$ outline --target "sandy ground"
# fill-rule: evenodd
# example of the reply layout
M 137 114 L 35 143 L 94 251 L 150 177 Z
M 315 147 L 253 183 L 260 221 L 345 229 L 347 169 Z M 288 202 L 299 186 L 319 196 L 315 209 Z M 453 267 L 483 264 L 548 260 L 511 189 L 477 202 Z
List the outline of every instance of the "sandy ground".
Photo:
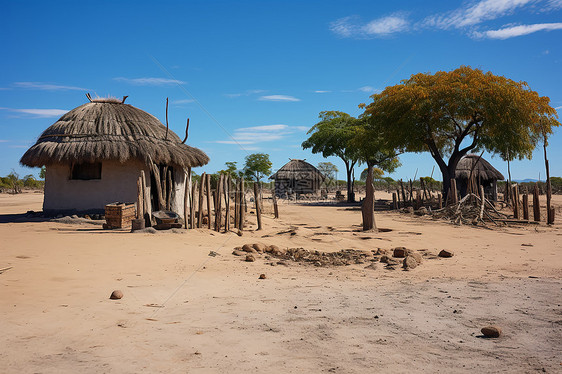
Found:
M 558 222 L 553 228 L 543 225 L 493 229 L 459 226 L 393 212 L 376 213 L 377 226 L 391 231 L 371 233 L 359 232 L 361 215 L 358 209 L 330 206 L 281 205 L 281 219 L 264 218 L 265 230 L 221 234 L 202 229 L 152 234 L 102 230 L 100 226 L 41 222 L 5 222 L 8 215 L 41 209 L 42 193 L 27 193 L 20 195 L 0 195 L 0 268 L 13 267 L 0 274 L 0 373 L 236 373 L 240 372 L 299 373 L 403 373 L 420 372 L 523 373 L 562 372 L 562 237 L 560 208 L 562 199 L 556 196 Z M 262 255 L 252 264 L 230 254 L 235 246 L 256 242 L 331 252 L 348 248 L 369 250 L 402 246 L 430 254 L 419 267 L 410 271 L 387 270 L 379 262 L 376 269 L 366 269 L 366 264 L 324 268 L 296 264 L 272 266 Z M 504 333 L 499 339 L 484 339 L 479 330 L 489 324 L 499 325 Z M 442 248 L 454 251 L 454 258 L 434 257 Z M 124 291 L 122 300 L 108 299 L 115 288 Z

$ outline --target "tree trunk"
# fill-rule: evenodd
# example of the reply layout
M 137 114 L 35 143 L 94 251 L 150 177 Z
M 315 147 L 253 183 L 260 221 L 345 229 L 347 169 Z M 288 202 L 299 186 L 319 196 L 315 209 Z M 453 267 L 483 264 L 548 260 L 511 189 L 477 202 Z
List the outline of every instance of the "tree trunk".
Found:
M 367 231 L 376 229 L 375 219 L 374 214 L 374 197 L 373 174 L 374 165 L 368 165 L 368 171 L 366 183 L 366 196 L 363 202 L 362 209 L 363 227 L 363 231 Z
M 347 186 L 347 201 L 350 203 L 354 202 L 353 188 L 352 181 L 352 168 L 351 168 L 349 163 L 345 163 L 346 168 Z

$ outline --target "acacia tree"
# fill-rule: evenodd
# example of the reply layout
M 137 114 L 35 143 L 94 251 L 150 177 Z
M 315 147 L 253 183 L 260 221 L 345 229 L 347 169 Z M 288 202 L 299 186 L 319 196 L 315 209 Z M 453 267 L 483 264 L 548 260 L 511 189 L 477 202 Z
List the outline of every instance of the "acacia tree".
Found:
M 336 174 L 338 170 L 336 166 L 330 162 L 319 162 L 317 168 L 324 176 L 325 178 L 325 183 L 326 187 L 330 187 L 332 183 L 336 180 Z
M 371 131 L 368 126 L 367 117 L 362 117 L 360 124 L 354 128 L 355 136 L 351 139 L 350 144 L 356 151 L 360 161 L 367 164 L 366 185 L 366 195 L 362 205 L 362 210 L 363 230 L 367 231 L 376 229 L 374 213 L 374 187 L 373 183 L 374 177 L 374 170 L 378 169 L 382 171 L 391 172 L 401 165 L 397 157 L 399 152 L 380 135 Z
M 271 172 L 272 163 L 269 159 L 269 155 L 264 153 L 255 153 L 249 155 L 245 157 L 244 174 L 249 177 L 255 178 L 256 182 L 260 182 L 261 178 L 268 175 L 272 173 Z
M 447 194 L 459 160 L 470 151 L 478 149 L 507 156 L 505 152 L 509 148 L 509 158 L 531 158 L 532 152 L 543 133 L 552 134 L 552 126 L 559 126 L 557 113 L 549 104 L 549 98 L 540 96 L 524 82 L 517 82 L 504 77 L 467 66 L 462 66 L 450 72 L 441 71 L 434 74 L 416 74 L 394 86 L 388 87 L 381 93 L 372 95 L 373 102 L 366 106 L 365 113 L 371 132 L 382 135 L 392 146 L 407 152 L 429 152 L 439 166 L 443 179 L 443 193 Z
M 346 168 L 347 192 L 348 202 L 354 202 L 353 183 L 353 168 L 359 160 L 357 152 L 349 143 L 354 136 L 354 128 L 359 124 L 360 120 L 346 113 L 338 111 L 324 111 L 319 114 L 321 121 L 314 125 L 308 132 L 309 138 L 302 143 L 303 149 L 311 148 L 312 153 L 322 153 L 323 157 L 338 156 L 344 163 Z

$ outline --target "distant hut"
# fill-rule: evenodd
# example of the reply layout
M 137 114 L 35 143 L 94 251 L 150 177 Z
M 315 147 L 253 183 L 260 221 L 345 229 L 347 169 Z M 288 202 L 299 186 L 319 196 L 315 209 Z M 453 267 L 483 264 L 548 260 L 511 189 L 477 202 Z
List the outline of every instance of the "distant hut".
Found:
M 187 145 L 174 133 L 170 131 L 154 116 L 114 98 L 91 99 L 87 94 L 91 101 L 66 113 L 55 123 L 44 131 L 33 146 L 22 157 L 19 163 L 32 167 L 46 166 L 45 191 L 43 209 L 47 214 L 78 212 L 103 212 L 105 205 L 114 202 L 135 202 L 137 194 L 137 180 L 142 169 L 146 176 L 146 187 L 150 193 L 152 210 L 166 209 L 159 204 L 156 183 L 163 187 L 163 194 L 169 189 L 171 210 L 183 213 L 183 203 L 187 171 L 194 167 L 205 165 L 210 160 L 203 151 Z M 168 188 L 168 170 L 171 182 Z
M 268 178 L 275 180 L 275 193 L 277 196 L 284 197 L 291 196 L 296 194 L 297 196 L 307 194 L 319 194 L 321 185 L 325 178 L 323 174 L 312 165 L 303 160 L 291 159 L 289 162 L 279 169 L 276 173 Z
M 469 184 L 469 180 L 471 172 L 477 185 L 481 185 L 484 186 L 485 195 L 489 200 L 497 201 L 497 180 L 504 180 L 504 176 L 488 162 L 478 155 L 470 154 L 461 159 L 458 164 L 455 174 L 455 178 L 457 183 L 457 187 L 462 197 L 466 195 Z

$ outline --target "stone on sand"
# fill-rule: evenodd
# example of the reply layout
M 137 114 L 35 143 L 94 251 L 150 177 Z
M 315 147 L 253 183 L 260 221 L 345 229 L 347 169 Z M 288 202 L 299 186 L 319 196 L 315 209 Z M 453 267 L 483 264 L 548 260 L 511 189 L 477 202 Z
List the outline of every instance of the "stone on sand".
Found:
M 410 252 L 409 250 L 404 247 L 395 247 L 393 253 L 393 257 L 402 258 L 406 257 Z
M 256 251 L 262 253 L 260 252 L 265 252 L 267 248 L 267 246 L 261 243 L 254 243 L 252 246 Z
M 440 257 L 448 258 L 453 256 L 454 255 L 452 251 L 446 250 L 444 249 L 440 251 L 438 255 Z
M 416 259 L 412 256 L 409 255 L 405 257 L 403 261 L 403 268 L 406 270 L 408 270 L 416 268 L 418 265 L 418 261 L 417 263 Z
M 242 247 L 242 251 L 250 253 L 256 253 L 256 251 L 252 245 L 250 244 L 244 244 Z
M 260 273 L 259 279 L 266 279 L 266 275 L 262 273 L 261 275 Z
M 232 253 L 233 255 L 238 256 L 242 256 L 246 255 L 246 252 L 242 251 L 238 249 L 235 249 Z
M 481 331 L 484 336 L 488 338 L 497 338 L 501 335 L 502 331 L 500 327 L 496 326 L 489 326 L 482 328 Z
M 121 299 L 123 296 L 123 295 L 122 291 L 118 290 L 115 290 L 111 293 L 110 298 L 110 299 L 117 300 L 117 299 Z
M 247 255 L 246 256 L 245 261 L 248 262 L 253 262 L 255 261 L 255 257 L 253 255 L 249 254 Z

